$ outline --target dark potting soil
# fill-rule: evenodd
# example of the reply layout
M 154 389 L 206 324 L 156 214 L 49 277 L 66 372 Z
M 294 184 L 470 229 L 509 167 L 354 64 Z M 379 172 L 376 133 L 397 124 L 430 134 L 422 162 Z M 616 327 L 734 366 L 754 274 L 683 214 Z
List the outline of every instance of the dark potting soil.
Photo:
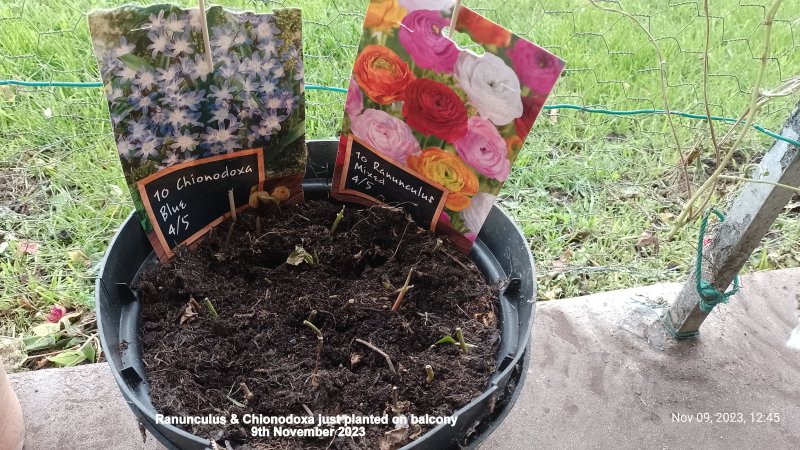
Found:
M 308 416 L 307 408 L 315 415 L 389 416 L 389 425 L 366 425 L 364 437 L 251 437 L 251 424 L 179 425 L 191 433 L 239 448 L 396 448 L 434 427 L 412 425 L 401 443 L 390 445 L 396 435 L 385 435 L 393 429 L 391 391 L 396 385 L 400 409 L 406 416 L 448 416 L 483 392 L 496 368 L 495 360 L 499 345 L 497 286 L 488 285 L 480 271 L 448 242 L 437 243 L 437 237 L 409 221 L 401 211 L 382 207 L 359 209 L 348 206 L 334 235 L 329 230 L 342 205 L 318 201 L 285 209 L 279 220 L 263 218 L 259 234 L 253 210 L 240 215 L 228 249 L 223 251 L 229 223 L 223 223 L 193 250 L 182 248 L 169 264 L 149 266 L 135 284 L 143 301 L 141 334 L 153 405 L 164 416 L 225 416 L 251 414 L 266 416 Z M 459 327 L 468 343 L 476 344 L 464 355 L 455 344 L 433 344 Z M 325 337 L 316 376 L 318 338 L 305 323 L 313 309 L 318 312 L 312 321 Z M 411 287 L 397 312 L 390 311 L 412 267 Z M 307 252 L 306 260 L 295 266 L 286 261 L 299 245 Z M 390 357 L 394 372 L 382 355 L 356 339 L 369 343 Z M 425 365 L 431 365 L 435 374 L 433 382 L 426 381 Z M 219 316 L 213 318 L 203 299 L 209 298 Z M 186 313 L 190 298 L 196 299 L 195 316 Z M 253 395 L 247 402 L 240 383 Z

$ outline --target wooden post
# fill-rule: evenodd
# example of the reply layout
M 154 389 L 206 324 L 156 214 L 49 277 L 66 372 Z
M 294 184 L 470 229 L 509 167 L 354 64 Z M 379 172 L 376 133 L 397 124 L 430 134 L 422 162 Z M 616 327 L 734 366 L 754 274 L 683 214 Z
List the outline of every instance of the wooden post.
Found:
M 703 276 L 716 289 L 721 292 L 726 291 L 736 276 L 789 201 L 796 192 L 771 184 L 747 182 L 731 207 L 726 219 L 719 227 L 712 242 L 704 251 Z M 800 148 L 777 139 L 752 175 L 752 179 L 793 186 L 800 186 Z M 700 300 L 696 287 L 696 275 L 694 271 L 666 314 L 679 335 L 689 335 L 697 331 L 709 313 L 703 312 L 698 305 Z M 797 141 L 800 134 L 800 104 L 798 104 L 784 126 L 781 136 Z

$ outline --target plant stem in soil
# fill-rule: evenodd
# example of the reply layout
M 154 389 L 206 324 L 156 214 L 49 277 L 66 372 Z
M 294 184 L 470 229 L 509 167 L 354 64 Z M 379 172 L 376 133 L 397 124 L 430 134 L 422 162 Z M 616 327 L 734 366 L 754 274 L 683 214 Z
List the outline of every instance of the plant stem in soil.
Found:
M 205 297 L 204 301 L 207 308 L 209 312 L 215 319 L 218 318 L 218 314 L 215 308 L 212 303 L 208 297 Z
M 427 382 L 430 383 L 434 381 L 434 377 L 435 377 L 433 369 L 431 365 L 426 365 L 425 368 L 426 373 L 427 377 Z
M 330 233 L 330 234 L 334 234 L 339 224 L 343 218 L 344 213 L 345 209 L 344 205 L 341 210 L 336 216 L 331 228 Z
M 323 348 L 324 338 L 322 332 L 312 323 L 307 320 L 303 322 L 305 326 L 312 330 L 316 334 L 318 341 L 316 360 L 315 366 L 314 370 L 312 374 L 312 385 L 317 386 L 317 378 L 321 356 Z
M 409 285 L 413 272 L 413 266 L 409 271 L 408 275 L 403 286 L 398 290 L 398 296 L 392 308 L 392 311 L 397 312 L 401 305 L 404 297 L 409 290 L 415 286 Z
M 466 354 L 468 351 L 468 347 L 464 339 L 462 330 L 459 326 L 457 329 L 456 327 L 456 334 L 457 340 L 461 348 L 462 353 Z

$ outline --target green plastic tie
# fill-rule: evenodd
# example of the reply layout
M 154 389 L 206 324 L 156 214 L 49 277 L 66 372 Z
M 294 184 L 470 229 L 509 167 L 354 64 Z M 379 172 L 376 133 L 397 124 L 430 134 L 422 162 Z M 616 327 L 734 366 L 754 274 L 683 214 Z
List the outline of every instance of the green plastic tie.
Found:
M 710 209 L 704 216 L 702 220 L 698 237 L 696 265 L 695 269 L 696 287 L 700 300 L 699 305 L 701 310 L 706 313 L 711 312 L 715 306 L 721 303 L 728 303 L 729 298 L 736 294 L 739 289 L 739 279 L 738 274 L 734 277 L 733 288 L 726 292 L 720 292 L 706 280 L 702 276 L 703 243 L 709 218 L 712 213 L 718 217 L 721 223 L 726 219 L 724 214 L 715 209 Z
M 700 333 L 699 330 L 685 332 L 681 332 L 676 329 L 672 320 L 670 311 L 666 311 L 666 313 L 661 316 L 661 321 L 664 325 L 667 331 L 671 334 L 673 338 L 678 339 L 692 339 L 698 337 Z

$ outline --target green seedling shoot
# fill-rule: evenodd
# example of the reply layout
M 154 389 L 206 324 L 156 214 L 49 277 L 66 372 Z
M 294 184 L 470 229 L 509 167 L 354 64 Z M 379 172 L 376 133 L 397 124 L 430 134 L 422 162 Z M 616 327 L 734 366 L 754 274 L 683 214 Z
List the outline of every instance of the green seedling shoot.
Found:
M 449 335 L 445 336 L 433 344 L 429 349 L 433 349 L 436 345 L 447 344 L 454 345 L 458 345 L 462 354 L 467 352 L 469 348 L 477 347 L 477 345 L 468 343 L 464 340 L 463 336 L 463 332 L 460 328 L 456 328 L 456 339 Z
M 331 228 L 330 233 L 334 234 L 339 224 L 343 218 L 345 209 L 344 205 L 341 210 L 336 216 Z

